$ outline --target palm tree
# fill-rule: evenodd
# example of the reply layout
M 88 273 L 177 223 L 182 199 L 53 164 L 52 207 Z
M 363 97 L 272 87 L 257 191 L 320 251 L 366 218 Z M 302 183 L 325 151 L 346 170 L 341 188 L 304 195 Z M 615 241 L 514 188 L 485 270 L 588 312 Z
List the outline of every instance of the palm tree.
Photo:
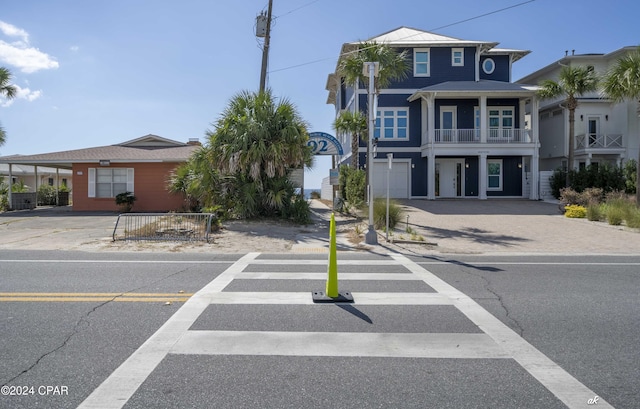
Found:
M 603 88 L 604 94 L 615 102 L 621 102 L 627 99 L 638 100 L 638 115 L 640 118 L 640 46 L 636 50 L 619 59 L 606 75 L 603 81 Z M 636 203 L 640 207 L 640 150 L 639 150 L 637 166 L 636 187 Z
M 364 41 L 357 45 L 357 49 L 353 52 L 349 53 L 340 60 L 337 71 L 347 84 L 353 84 L 357 85 L 361 82 L 366 83 L 366 77 L 363 71 L 365 62 L 379 62 L 379 67 L 378 74 L 374 79 L 374 87 L 375 99 L 379 95 L 380 89 L 387 88 L 394 81 L 398 81 L 406 79 L 411 68 L 407 62 L 408 50 L 398 51 L 385 44 L 381 44 L 374 41 Z M 367 160 L 369 157 L 370 144 L 367 143 Z M 367 134 L 368 125 L 360 135 Z M 367 171 L 366 178 L 366 184 L 369 184 Z
M 237 214 L 244 217 L 285 215 L 289 209 L 294 193 L 294 188 L 287 180 L 292 170 L 312 165 L 311 149 L 306 145 L 308 138 L 307 124 L 298 113 L 296 107 L 286 99 L 276 100 L 272 95 L 271 90 L 258 93 L 244 91 L 232 98 L 221 117 L 214 125 L 214 130 L 207 132 L 208 141 L 207 156 L 210 164 L 224 177 L 235 177 L 235 185 L 233 189 L 228 189 L 226 194 L 233 196 Z
M 11 74 L 9 70 L 3 67 L 0 67 L 0 96 L 10 99 L 14 98 L 17 92 L 17 90 L 15 86 L 8 84 L 11 79 Z M 0 146 L 4 145 L 6 138 L 6 134 L 4 130 L 0 126 Z
M 598 83 L 598 79 L 594 71 L 593 66 L 583 67 L 563 66 L 560 72 L 558 81 L 549 80 L 545 80 L 540 83 L 541 88 L 538 92 L 538 96 L 543 99 L 549 99 L 564 96 L 566 101 L 566 107 L 569 111 L 569 137 L 568 170 L 566 180 L 567 187 L 570 183 L 569 174 L 573 167 L 574 156 L 575 118 L 575 111 L 578 105 L 578 98 L 588 92 L 596 91 Z
M 345 56 L 340 62 L 338 68 L 338 72 L 344 79 L 347 84 L 354 84 L 359 81 L 366 82 L 366 77 L 363 72 L 364 63 L 369 62 L 378 62 L 380 66 L 378 74 L 374 81 L 374 87 L 376 95 L 378 94 L 380 89 L 387 88 L 392 82 L 407 78 L 410 67 L 407 62 L 408 51 L 406 50 L 399 52 L 385 44 L 381 44 L 374 41 L 364 41 L 357 46 L 357 50 Z
M 338 132 L 351 134 L 351 167 L 354 169 L 358 169 L 359 165 L 359 156 L 358 151 L 360 138 L 365 135 L 368 127 L 366 116 L 360 111 L 353 112 L 349 111 L 343 111 L 333 123 L 333 128 Z

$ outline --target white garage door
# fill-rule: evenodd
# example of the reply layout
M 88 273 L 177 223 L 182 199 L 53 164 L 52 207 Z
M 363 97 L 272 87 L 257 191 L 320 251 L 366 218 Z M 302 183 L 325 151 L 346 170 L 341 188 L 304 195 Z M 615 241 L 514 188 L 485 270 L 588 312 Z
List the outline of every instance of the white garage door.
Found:
M 394 160 L 389 177 L 389 194 L 391 198 L 409 198 L 409 166 L 408 162 L 395 162 Z M 374 163 L 373 187 L 374 197 L 386 197 L 387 181 L 387 174 L 388 166 L 387 161 L 383 162 L 378 162 Z

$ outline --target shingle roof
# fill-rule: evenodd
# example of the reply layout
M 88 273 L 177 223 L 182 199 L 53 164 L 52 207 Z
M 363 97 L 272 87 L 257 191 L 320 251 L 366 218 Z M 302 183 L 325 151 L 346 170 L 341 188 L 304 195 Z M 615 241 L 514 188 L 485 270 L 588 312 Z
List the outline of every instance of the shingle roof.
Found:
M 151 135 L 146 136 L 122 143 L 123 144 L 96 147 L 32 155 L 15 155 L 0 157 L 0 163 L 43 164 L 49 164 L 70 167 L 72 163 L 97 163 L 101 160 L 108 160 L 113 163 L 118 162 L 184 162 L 200 147 L 196 145 L 191 145 Z

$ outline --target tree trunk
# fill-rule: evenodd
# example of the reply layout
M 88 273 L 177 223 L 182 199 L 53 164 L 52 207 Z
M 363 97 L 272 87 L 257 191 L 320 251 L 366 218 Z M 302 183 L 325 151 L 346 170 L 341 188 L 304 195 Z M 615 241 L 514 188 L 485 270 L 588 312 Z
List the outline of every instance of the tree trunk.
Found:
M 351 149 L 352 154 L 351 161 L 351 165 L 353 169 L 358 169 L 359 165 L 359 136 L 356 132 L 352 134 Z

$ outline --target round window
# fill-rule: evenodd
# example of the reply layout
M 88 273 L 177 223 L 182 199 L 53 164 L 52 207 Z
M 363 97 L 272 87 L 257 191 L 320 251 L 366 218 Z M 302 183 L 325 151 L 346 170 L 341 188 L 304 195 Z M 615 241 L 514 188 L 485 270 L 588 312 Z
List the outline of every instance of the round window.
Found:
M 495 63 L 492 58 L 488 58 L 484 60 L 482 64 L 483 70 L 486 74 L 492 74 L 495 69 Z

